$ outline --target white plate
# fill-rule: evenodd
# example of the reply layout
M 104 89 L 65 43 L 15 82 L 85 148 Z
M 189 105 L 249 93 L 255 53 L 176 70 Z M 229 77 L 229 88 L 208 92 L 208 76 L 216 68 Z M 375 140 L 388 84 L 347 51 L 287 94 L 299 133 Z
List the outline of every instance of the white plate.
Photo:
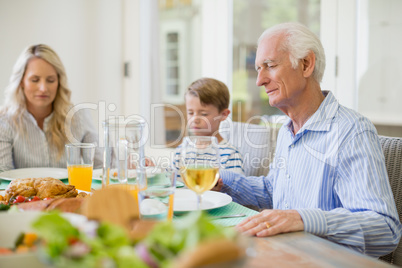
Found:
M 0 213 L 0 221 L 5 228 L 0 228 L 0 237 L 2 238 L 0 241 L 0 247 L 12 248 L 19 234 L 23 232 L 32 232 L 31 223 L 35 220 L 40 216 L 47 212 L 35 211 L 28 211 L 18 212 L 12 211 L 14 212 Z M 71 213 L 62 213 L 63 217 L 69 220 L 72 224 L 77 225 L 82 224 L 86 221 L 88 221 L 86 217 L 82 215 Z
M 104 169 L 94 169 L 93 172 L 93 176 L 92 178 L 96 180 L 100 180 L 100 181 L 102 180 L 103 170 Z
M 0 178 L 5 180 L 9 180 L 9 181 L 20 178 L 34 178 L 51 177 L 57 179 L 67 179 L 68 177 L 68 173 L 67 169 L 59 168 L 23 168 L 21 169 L 17 169 L 5 171 L 0 173 Z
M 188 189 L 176 189 L 174 196 L 174 212 L 184 212 L 193 211 L 197 210 L 197 198 L 195 192 Z M 201 210 L 208 210 L 217 208 L 225 206 L 231 203 L 233 199 L 229 195 L 214 191 L 207 191 L 202 195 L 201 204 Z

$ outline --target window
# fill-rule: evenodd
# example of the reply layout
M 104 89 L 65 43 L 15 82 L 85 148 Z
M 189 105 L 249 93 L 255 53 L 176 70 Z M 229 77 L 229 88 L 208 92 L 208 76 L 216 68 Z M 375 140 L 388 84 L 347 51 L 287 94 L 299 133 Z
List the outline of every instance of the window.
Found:
M 251 0 L 247 1 L 241 0 L 233 0 L 233 79 L 232 102 L 232 119 L 235 121 L 248 121 L 252 116 L 272 115 L 283 114 L 280 110 L 269 105 L 268 97 L 263 88 L 258 88 L 256 85 L 257 72 L 255 70 L 255 61 L 257 40 L 263 31 L 270 26 L 280 23 L 290 21 L 298 21 L 304 24 L 311 29 L 318 35 L 320 31 L 320 0 Z
M 257 39 L 266 28 L 277 23 L 288 21 L 300 21 L 319 34 L 320 28 L 320 0 L 233 0 L 233 2 L 219 0 L 187 1 L 175 1 L 159 0 L 159 12 L 161 64 L 160 69 L 161 91 L 164 103 L 176 105 L 165 108 L 166 142 L 174 147 L 181 141 L 171 144 L 182 133 L 185 110 L 183 97 L 187 86 L 193 81 L 203 76 L 213 77 L 227 83 L 231 92 L 232 104 L 232 120 L 237 121 L 246 121 L 251 117 L 257 115 L 276 115 L 282 112 L 270 106 L 265 91 L 255 86 L 256 74 L 254 66 Z M 233 21 L 233 25 L 228 24 L 233 30 L 233 34 L 221 25 L 227 21 Z M 233 46 L 233 53 L 225 56 L 225 51 L 230 51 L 226 45 Z M 228 72 L 223 71 L 225 67 L 233 65 Z M 233 9 L 233 13 L 227 13 Z
M 176 147 L 181 141 L 185 125 L 185 113 L 184 96 L 187 86 L 194 80 L 201 76 L 198 67 L 200 64 L 198 53 L 200 45 L 197 39 L 199 35 L 199 26 L 197 23 L 199 20 L 199 5 L 190 0 L 159 0 L 159 35 L 160 57 L 160 92 L 162 96 L 161 100 L 165 104 L 163 111 L 164 116 L 165 136 L 166 144 L 170 147 Z
M 161 84 L 164 102 L 176 104 L 183 102 L 183 98 L 185 83 L 186 71 L 184 61 L 186 47 L 185 46 L 186 33 L 184 32 L 185 24 L 178 22 L 166 22 L 160 25 L 161 36 L 160 40 L 161 52 L 161 64 L 160 68 L 161 78 Z

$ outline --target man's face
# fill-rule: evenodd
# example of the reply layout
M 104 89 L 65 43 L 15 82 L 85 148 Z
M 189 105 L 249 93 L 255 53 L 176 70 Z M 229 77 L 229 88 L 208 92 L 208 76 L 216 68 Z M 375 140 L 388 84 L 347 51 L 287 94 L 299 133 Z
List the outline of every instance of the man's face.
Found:
M 219 129 L 220 122 L 228 116 L 223 112 L 219 112 L 218 108 L 213 105 L 209 104 L 203 105 L 198 97 L 190 95 L 187 95 L 185 99 L 186 99 L 186 105 L 188 125 L 190 131 L 192 135 L 201 136 L 211 136 L 217 133 Z
M 264 86 L 266 92 L 269 97 L 269 102 L 271 106 L 286 110 L 290 106 L 297 104 L 298 97 L 306 86 L 306 80 L 303 76 L 303 67 L 300 61 L 296 69 L 293 68 L 289 59 L 289 53 L 280 49 L 280 45 L 283 37 L 280 33 L 279 35 L 267 36 L 261 41 L 258 47 L 255 62 L 258 75 L 256 82 L 257 86 Z

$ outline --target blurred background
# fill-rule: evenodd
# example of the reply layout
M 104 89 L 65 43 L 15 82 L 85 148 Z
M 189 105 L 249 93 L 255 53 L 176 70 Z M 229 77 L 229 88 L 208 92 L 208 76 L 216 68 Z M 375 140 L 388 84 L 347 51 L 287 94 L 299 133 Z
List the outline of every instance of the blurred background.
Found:
M 257 75 L 254 66 L 257 39 L 266 28 L 275 24 L 288 21 L 299 21 L 315 32 L 323 42 L 327 60 L 327 65 L 322 86 L 322 90 L 331 90 L 343 105 L 358 111 L 371 119 L 381 135 L 402 136 L 402 107 L 399 103 L 402 98 L 402 55 L 399 48 L 402 37 L 402 1 L 396 0 L 165 0 L 0 0 L 0 87 L 3 91 L 7 85 L 13 65 L 23 49 L 31 44 L 44 43 L 50 45 L 59 55 L 65 65 L 74 104 L 93 104 L 88 106 L 98 130 L 102 131 L 101 122 L 111 115 L 140 115 L 149 125 L 149 146 L 156 148 L 177 146 L 183 133 L 185 122 L 184 92 L 191 82 L 201 77 L 213 77 L 226 83 L 231 91 L 232 120 L 259 124 L 262 116 L 274 122 L 282 112 L 270 106 L 264 90 L 255 85 Z M 5 99 L 0 93 L 0 102 Z

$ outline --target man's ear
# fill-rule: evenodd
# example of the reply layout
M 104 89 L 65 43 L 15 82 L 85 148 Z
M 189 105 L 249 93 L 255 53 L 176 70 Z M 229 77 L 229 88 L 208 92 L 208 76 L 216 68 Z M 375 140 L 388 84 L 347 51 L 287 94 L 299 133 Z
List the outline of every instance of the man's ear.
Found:
M 229 109 L 225 109 L 220 113 L 221 115 L 220 121 L 224 121 L 229 115 L 230 114 L 230 110 Z
M 315 56 L 314 52 L 310 51 L 308 55 L 304 58 L 302 60 L 303 76 L 306 77 L 306 78 L 311 76 L 314 70 L 315 64 Z

